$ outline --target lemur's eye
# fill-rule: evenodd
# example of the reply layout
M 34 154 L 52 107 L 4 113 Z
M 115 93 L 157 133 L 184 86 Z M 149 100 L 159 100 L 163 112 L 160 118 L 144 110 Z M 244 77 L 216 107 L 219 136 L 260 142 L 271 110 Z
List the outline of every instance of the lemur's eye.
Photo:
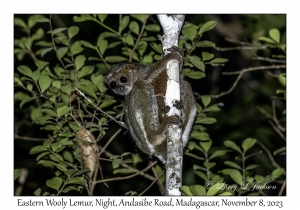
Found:
M 123 83 L 127 82 L 127 78 L 125 76 L 121 76 L 120 78 L 120 82 Z
M 114 81 L 110 83 L 110 87 L 111 89 L 115 89 L 116 85 L 116 81 L 115 83 Z

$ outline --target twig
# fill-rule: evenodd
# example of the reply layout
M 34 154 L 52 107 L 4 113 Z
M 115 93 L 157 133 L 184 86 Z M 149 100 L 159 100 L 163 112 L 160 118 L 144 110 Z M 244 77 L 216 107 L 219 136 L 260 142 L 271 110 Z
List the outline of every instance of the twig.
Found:
M 283 134 L 276 126 L 270 119 L 269 122 L 273 128 L 279 135 L 285 142 L 286 140 L 286 138 Z
M 154 167 L 152 167 L 152 171 L 154 175 L 157 180 L 156 182 L 159 188 L 159 190 L 162 196 L 163 195 L 165 194 L 165 189 L 163 184 L 159 179 L 160 176 L 158 176 Z
M 92 106 L 103 114 L 108 117 L 115 122 L 124 128 L 127 129 L 127 128 L 123 123 L 118 121 L 108 114 L 98 107 L 89 99 L 77 88 L 75 87 L 74 89 L 89 102 Z
M 132 60 L 132 58 L 136 48 L 137 48 L 138 45 L 141 37 L 143 33 L 144 29 L 148 19 L 149 15 L 148 14 L 144 21 L 138 37 L 131 53 L 130 52 L 129 62 L 133 61 Z
M 281 187 L 280 191 L 278 195 L 278 196 L 282 196 L 283 193 L 286 186 L 286 179 L 285 179 L 282 186 Z
M 261 57 L 255 57 L 251 59 L 254 60 L 259 60 L 271 62 L 276 63 L 284 63 L 285 65 L 286 61 L 284 60 L 273 59 Z
M 140 171 L 130 166 L 123 162 L 121 162 L 120 165 L 125 168 L 129 169 L 135 172 L 140 172 Z M 152 176 L 143 172 L 139 174 L 141 176 L 147 179 L 152 181 L 155 180 L 155 177 Z M 109 152 L 105 150 L 100 146 L 98 145 L 100 151 L 103 152 L 104 155 L 110 158 L 111 157 L 114 155 Z
M 266 66 L 252 67 L 245 69 L 241 70 L 243 71 L 231 72 L 225 72 L 222 74 L 226 75 L 230 75 L 239 74 L 239 75 L 232 86 L 229 90 L 221 93 L 222 94 L 214 95 L 210 95 L 211 98 L 218 98 L 228 94 L 232 92 L 236 86 L 243 75 L 244 73 L 252 71 L 261 70 L 273 69 L 282 68 L 286 68 L 286 65 L 280 65 L 276 66 Z M 200 95 L 198 98 L 201 97 Z
M 20 196 L 22 193 L 24 185 L 28 176 L 28 170 L 23 168 L 21 172 L 21 174 L 19 178 L 18 177 L 18 181 L 20 185 L 17 188 L 16 186 L 15 194 L 16 196 Z
M 271 161 L 273 166 L 277 168 L 281 168 L 276 162 L 273 157 L 271 153 L 267 148 L 268 147 L 266 147 L 259 141 L 257 141 L 257 142 L 268 155 Z
M 143 172 L 147 171 L 148 170 L 156 164 L 157 164 L 157 161 L 154 161 L 154 162 L 142 170 L 137 172 L 137 173 L 127 176 L 123 177 L 110 178 L 110 179 L 103 180 L 99 180 L 95 182 L 96 184 L 105 182 L 109 182 L 113 181 L 122 180 L 129 179 L 139 175 Z
M 38 138 L 28 137 L 20 136 L 17 134 L 15 134 L 14 137 L 16 139 L 24 140 L 29 141 L 45 141 L 49 139 L 42 138 Z
M 112 141 L 113 139 L 114 141 L 114 138 L 123 130 L 119 129 L 120 130 L 116 131 L 114 135 L 112 136 L 111 137 L 108 141 L 102 148 L 99 153 L 98 157 L 99 159 L 101 155 Z
M 164 171 L 160 173 L 159 176 L 156 176 L 156 179 L 152 181 L 152 183 L 142 192 L 137 196 L 141 196 L 151 188 L 151 186 L 153 186 L 155 182 L 158 182 L 159 181 L 159 177 L 164 173 Z M 152 168 L 153 170 L 153 167 Z

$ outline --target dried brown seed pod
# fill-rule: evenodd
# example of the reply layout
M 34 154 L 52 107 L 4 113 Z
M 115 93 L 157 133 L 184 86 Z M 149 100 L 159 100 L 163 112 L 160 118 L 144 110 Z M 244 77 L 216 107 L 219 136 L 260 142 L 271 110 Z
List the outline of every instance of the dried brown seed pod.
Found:
M 99 152 L 96 140 L 95 139 L 91 132 L 85 129 L 80 129 L 76 134 L 76 143 L 79 147 L 81 151 L 81 155 L 82 165 L 83 168 L 89 168 L 90 170 L 91 171 L 86 174 L 90 180 L 91 178 L 92 180 L 94 174 L 98 157 L 98 152 Z

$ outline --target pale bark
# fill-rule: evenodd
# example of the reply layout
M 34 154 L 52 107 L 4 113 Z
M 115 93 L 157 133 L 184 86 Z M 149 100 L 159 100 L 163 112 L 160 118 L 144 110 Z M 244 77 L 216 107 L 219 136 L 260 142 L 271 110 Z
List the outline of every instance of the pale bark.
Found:
M 167 151 L 166 176 L 166 195 L 174 196 L 175 195 L 180 196 L 181 194 L 178 188 L 182 186 L 182 163 L 183 155 L 182 132 L 182 128 L 178 125 L 173 125 L 168 128 Z M 180 72 L 181 64 L 176 60 L 170 60 L 167 66 L 167 71 L 168 77 L 166 93 L 165 100 L 165 105 L 171 108 L 167 115 L 175 115 L 181 116 L 181 111 L 173 106 L 175 100 L 180 101 Z M 170 52 L 166 50 L 173 46 L 178 46 L 179 34 L 184 21 L 184 15 L 174 15 L 170 16 L 164 15 L 158 15 L 158 18 L 165 34 L 161 37 L 162 41 L 164 55 Z

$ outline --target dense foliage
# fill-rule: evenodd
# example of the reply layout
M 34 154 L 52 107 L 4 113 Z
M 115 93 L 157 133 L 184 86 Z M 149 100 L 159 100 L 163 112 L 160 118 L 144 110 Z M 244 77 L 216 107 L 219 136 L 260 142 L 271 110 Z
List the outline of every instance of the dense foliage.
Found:
M 162 48 L 157 35 L 163 33 L 155 15 L 103 15 L 16 15 L 14 19 L 15 29 L 14 41 L 15 67 L 14 77 L 15 89 L 15 143 L 15 183 L 16 195 L 136 195 L 140 194 L 151 195 L 163 194 L 164 166 L 141 152 L 136 148 L 120 122 L 123 117 L 123 98 L 113 95 L 104 82 L 104 76 L 114 64 L 124 61 L 132 61 L 151 66 L 161 58 Z M 285 39 L 285 15 L 187 15 L 179 40 L 179 47 L 185 50 L 185 58 L 182 74 L 192 85 L 197 101 L 197 115 L 191 134 L 191 139 L 185 151 L 182 194 L 187 195 L 285 195 L 286 165 L 285 110 L 286 106 Z M 97 144 L 99 163 L 94 167 L 98 174 L 94 178 L 94 182 L 89 182 L 86 175 L 90 170 L 82 165 L 81 151 L 76 138 L 79 132 L 88 130 L 91 134 L 91 140 L 83 140 L 84 147 L 91 148 Z M 19 177 L 25 177 L 25 183 L 20 181 Z M 89 186 L 86 191 L 87 181 Z

